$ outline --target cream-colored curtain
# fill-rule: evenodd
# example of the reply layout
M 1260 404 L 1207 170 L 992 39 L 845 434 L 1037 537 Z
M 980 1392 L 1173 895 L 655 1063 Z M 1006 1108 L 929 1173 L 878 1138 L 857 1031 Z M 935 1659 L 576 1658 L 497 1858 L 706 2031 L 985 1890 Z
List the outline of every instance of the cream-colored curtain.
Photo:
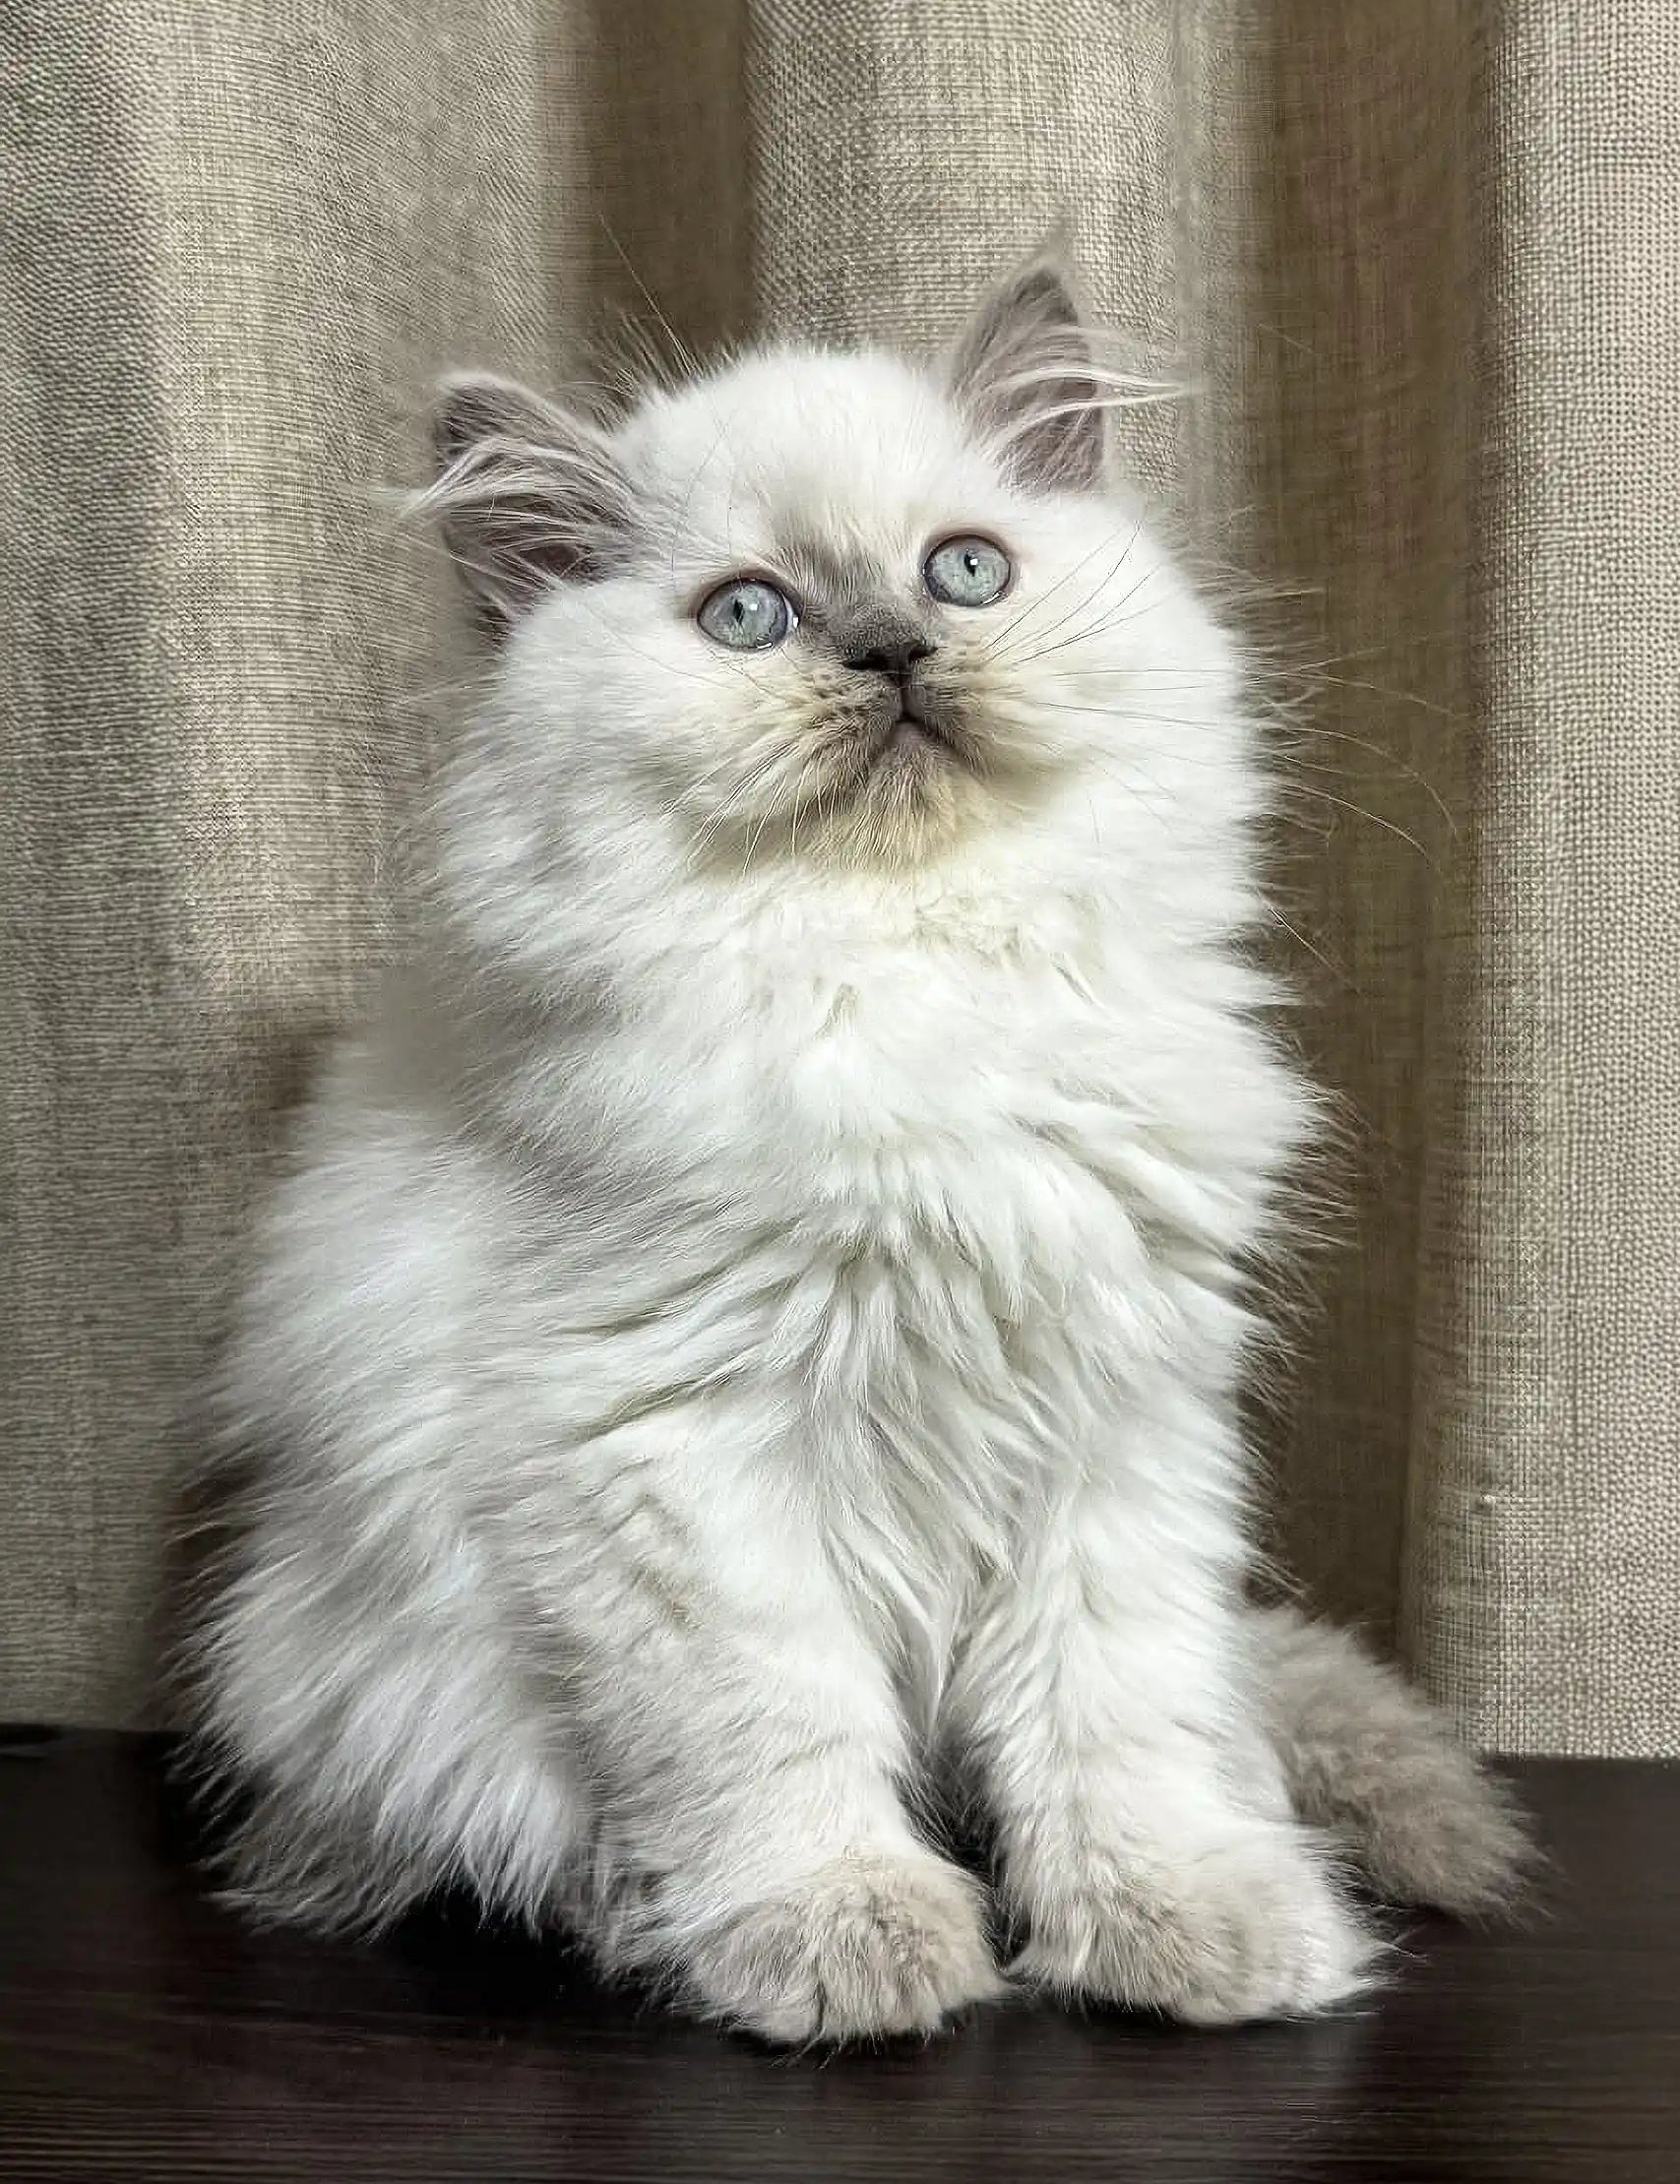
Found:
M 18 0 L 0 15 L 0 1709 L 107 1722 L 143 1713 L 167 1509 L 185 1451 L 173 1419 L 300 1054 L 353 1003 L 387 943 L 391 845 L 451 660 L 433 641 L 438 575 L 396 540 L 372 488 L 413 471 L 415 408 L 439 365 L 482 360 L 556 384 L 588 370 L 585 338 L 626 307 L 700 345 L 762 327 L 935 340 L 1008 257 L 1068 213 L 1101 308 L 1195 378 L 1195 399 L 1136 425 L 1129 452 L 1211 560 L 1256 579 L 1251 616 L 1293 694 L 1303 783 L 1280 862 L 1307 1046 L 1347 1106 L 1344 1236 L 1296 1300 L 1291 1392 L 1270 1423 L 1278 1540 L 1314 1595 L 1392 1641 L 1481 1740 L 1509 1750 L 1680 1750 L 1680 21 L 1667 0 Z

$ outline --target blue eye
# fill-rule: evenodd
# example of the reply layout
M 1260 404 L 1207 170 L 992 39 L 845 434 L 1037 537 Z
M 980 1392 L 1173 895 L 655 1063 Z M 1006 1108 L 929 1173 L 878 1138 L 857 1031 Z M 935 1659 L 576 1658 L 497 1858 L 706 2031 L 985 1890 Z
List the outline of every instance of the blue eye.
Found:
M 984 607 L 1000 599 L 1010 583 L 1014 571 L 1008 555 L 993 540 L 977 535 L 956 535 L 941 542 L 929 552 L 923 566 L 924 581 L 932 596 L 946 603 L 971 608 Z
M 696 617 L 699 627 L 716 642 L 730 649 L 746 651 L 767 649 L 781 643 L 793 630 L 797 617 L 790 601 L 777 587 L 758 579 L 734 579 L 718 587 L 703 602 Z

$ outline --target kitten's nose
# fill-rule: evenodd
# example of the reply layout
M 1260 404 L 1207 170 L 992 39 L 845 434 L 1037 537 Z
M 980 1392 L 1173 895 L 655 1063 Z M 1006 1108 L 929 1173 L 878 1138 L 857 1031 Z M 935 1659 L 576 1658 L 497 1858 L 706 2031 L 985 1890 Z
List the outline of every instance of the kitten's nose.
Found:
M 931 655 L 934 649 L 917 634 L 905 633 L 872 644 L 868 650 L 849 653 L 843 656 L 843 664 L 849 668 L 890 674 L 902 684 L 917 662 Z

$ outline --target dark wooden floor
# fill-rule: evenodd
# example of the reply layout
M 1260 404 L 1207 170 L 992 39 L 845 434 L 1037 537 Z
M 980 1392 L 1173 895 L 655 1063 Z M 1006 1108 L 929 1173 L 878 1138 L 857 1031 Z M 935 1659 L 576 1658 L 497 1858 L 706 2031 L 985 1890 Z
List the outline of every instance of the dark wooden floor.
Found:
M 637 2179 L 1052 2184 L 1108 2176 L 1135 2184 L 1418 2184 L 1451 2178 L 1468 2184 L 1680 2184 L 1680 1767 L 1547 1763 L 1521 1772 L 1554 1862 L 1537 1908 L 1516 1929 L 1488 1935 L 1416 1921 L 1396 1985 L 1369 2008 L 1334 2022 L 1213 2034 L 1025 2007 L 994 2011 L 935 2044 L 824 2059 L 784 2059 L 602 1993 L 562 1949 L 481 1934 L 444 1913 L 365 1952 L 248 1932 L 202 1898 L 151 1746 L 136 1739 L 0 1735 L 0 2176 L 9 2179 L 337 2179 L 630 2184 Z

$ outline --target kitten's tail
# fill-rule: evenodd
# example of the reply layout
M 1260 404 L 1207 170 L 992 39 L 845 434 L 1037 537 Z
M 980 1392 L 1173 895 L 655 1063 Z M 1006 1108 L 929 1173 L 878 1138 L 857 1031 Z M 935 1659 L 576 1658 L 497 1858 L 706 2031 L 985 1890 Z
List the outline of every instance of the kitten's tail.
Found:
M 1286 1607 L 1256 1607 L 1251 1611 L 1270 1736 L 1281 1760 L 1298 1816 L 1343 1839 L 1376 1894 L 1392 1902 L 1432 1906 L 1462 1916 L 1490 1912 L 1510 1901 L 1530 1851 L 1527 1831 L 1511 1791 L 1456 1740 L 1445 1716 L 1350 1634 Z

